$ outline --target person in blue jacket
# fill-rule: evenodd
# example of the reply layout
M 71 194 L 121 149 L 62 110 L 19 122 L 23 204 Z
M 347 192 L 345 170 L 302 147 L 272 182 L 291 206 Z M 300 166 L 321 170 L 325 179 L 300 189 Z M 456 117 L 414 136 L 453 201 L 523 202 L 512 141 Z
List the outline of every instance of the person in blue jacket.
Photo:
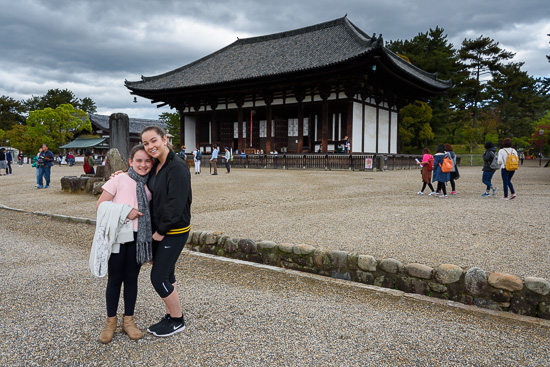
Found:
M 439 197 L 444 198 L 448 198 L 446 188 L 446 184 L 450 179 L 450 172 L 445 173 L 441 171 L 441 166 L 445 157 L 450 158 L 448 153 L 445 150 L 444 144 L 439 144 L 437 147 L 436 152 L 434 156 L 434 161 L 433 178 L 432 182 L 437 182 L 437 190 Z
M 37 162 L 38 170 L 38 175 L 37 179 L 38 189 L 47 188 L 49 187 L 50 183 L 51 168 L 54 162 L 54 156 L 52 152 L 48 148 L 48 144 L 42 144 L 42 151 L 39 153 Z

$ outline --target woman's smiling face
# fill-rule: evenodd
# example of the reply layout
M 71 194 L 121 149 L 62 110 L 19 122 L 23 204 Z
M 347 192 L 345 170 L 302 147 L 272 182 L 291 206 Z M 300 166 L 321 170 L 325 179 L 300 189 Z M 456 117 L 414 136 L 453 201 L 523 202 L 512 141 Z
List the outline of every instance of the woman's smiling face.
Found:
M 163 155 L 167 149 L 167 136 L 161 137 L 155 130 L 148 130 L 143 133 L 141 137 L 144 146 L 147 152 L 151 157 L 159 159 Z
M 134 155 L 134 157 L 129 160 L 130 165 L 137 174 L 144 176 L 148 174 L 152 168 L 153 164 L 153 158 L 147 154 L 145 150 L 138 150 Z

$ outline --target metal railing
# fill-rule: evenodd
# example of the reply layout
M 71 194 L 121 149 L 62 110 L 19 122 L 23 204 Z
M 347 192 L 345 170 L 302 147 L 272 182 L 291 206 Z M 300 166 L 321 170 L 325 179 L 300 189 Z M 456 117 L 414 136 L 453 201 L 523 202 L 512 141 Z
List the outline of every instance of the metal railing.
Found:
M 395 155 L 373 154 L 281 154 L 277 155 L 265 154 L 251 154 L 247 155 L 234 155 L 230 167 L 237 168 L 262 169 L 312 170 L 344 170 L 359 171 L 417 169 L 415 159 L 421 159 L 422 155 Z M 210 164 L 208 156 L 203 156 L 202 161 L 202 166 Z M 221 156 L 218 160 L 218 166 L 223 166 L 225 159 Z

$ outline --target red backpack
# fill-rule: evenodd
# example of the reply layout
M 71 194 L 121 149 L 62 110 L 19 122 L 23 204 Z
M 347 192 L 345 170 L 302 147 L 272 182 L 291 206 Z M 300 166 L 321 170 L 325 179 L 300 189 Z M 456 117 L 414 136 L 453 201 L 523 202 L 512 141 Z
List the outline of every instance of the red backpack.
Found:
M 434 164 L 434 160 L 433 156 L 431 156 L 428 161 L 427 166 L 427 170 L 429 171 L 433 171 Z
M 84 161 L 84 167 L 83 165 L 84 171 L 87 175 L 88 174 L 91 172 L 92 167 L 89 165 L 88 160 L 89 157 L 87 157 Z

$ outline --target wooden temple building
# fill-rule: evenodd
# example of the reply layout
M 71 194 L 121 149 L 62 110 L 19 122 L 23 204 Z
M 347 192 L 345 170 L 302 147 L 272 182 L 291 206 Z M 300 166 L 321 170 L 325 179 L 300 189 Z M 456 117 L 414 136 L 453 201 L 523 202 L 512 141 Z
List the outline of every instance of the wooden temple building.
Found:
M 180 112 L 181 140 L 189 148 L 198 146 L 205 152 L 210 152 L 213 145 L 232 148 L 241 152 L 252 153 L 261 150 L 267 153 L 273 151 L 293 153 L 318 152 L 338 152 L 343 145 L 345 136 L 350 137 L 352 153 L 398 153 L 398 110 L 413 101 L 444 93 L 450 86 L 450 81 L 441 81 L 436 75 L 423 71 L 384 47 L 382 36 L 369 36 L 349 21 L 346 16 L 332 21 L 290 31 L 252 38 L 241 39 L 205 57 L 172 71 L 125 84 L 132 94 L 149 99 L 160 106 L 168 105 Z

